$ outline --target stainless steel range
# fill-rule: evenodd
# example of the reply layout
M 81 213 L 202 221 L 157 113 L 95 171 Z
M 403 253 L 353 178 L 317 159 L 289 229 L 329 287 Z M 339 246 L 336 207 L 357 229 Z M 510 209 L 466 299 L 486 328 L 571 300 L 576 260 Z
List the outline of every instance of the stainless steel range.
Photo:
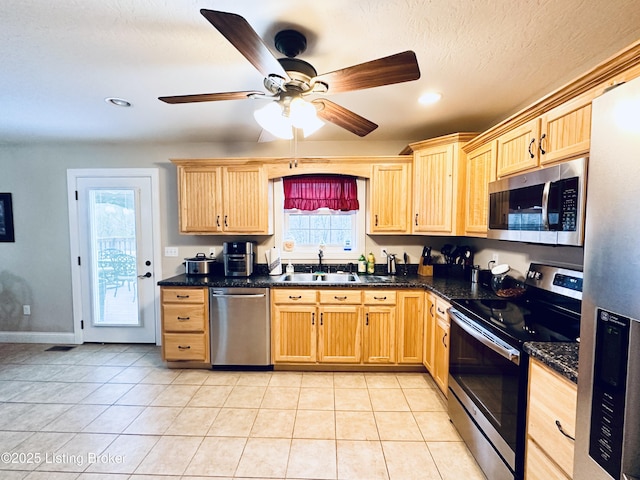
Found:
M 579 336 L 582 289 L 582 271 L 532 263 L 526 275 L 527 292 L 519 299 L 453 300 L 449 313 L 451 321 L 450 341 L 448 409 L 450 418 L 488 478 L 492 480 L 521 480 L 524 475 L 524 459 L 528 370 L 528 357 L 523 348 L 523 343 L 533 341 L 558 342 L 575 342 Z

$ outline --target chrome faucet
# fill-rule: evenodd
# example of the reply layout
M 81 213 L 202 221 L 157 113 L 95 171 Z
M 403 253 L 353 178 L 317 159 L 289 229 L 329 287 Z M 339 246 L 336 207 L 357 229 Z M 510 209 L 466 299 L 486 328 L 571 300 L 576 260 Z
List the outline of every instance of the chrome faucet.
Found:
M 319 262 L 318 267 L 318 272 L 323 272 L 322 259 L 324 255 L 323 251 L 321 248 L 318 253 Z

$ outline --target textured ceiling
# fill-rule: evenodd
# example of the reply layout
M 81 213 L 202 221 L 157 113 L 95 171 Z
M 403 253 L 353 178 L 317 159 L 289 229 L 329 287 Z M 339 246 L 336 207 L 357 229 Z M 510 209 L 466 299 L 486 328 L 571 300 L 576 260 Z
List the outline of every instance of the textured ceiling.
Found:
M 3 0 L 0 5 L 0 142 L 68 141 L 257 141 L 261 133 L 251 113 L 262 104 L 257 99 L 169 106 L 157 100 L 158 96 L 262 89 L 262 76 L 201 16 L 198 9 L 205 8 L 236 13 L 244 17 L 271 48 L 274 34 L 284 27 L 296 27 L 308 36 L 308 49 L 301 57 L 323 73 L 406 50 L 415 50 L 422 76 L 415 82 L 333 95 L 328 98 L 379 124 L 379 128 L 362 140 L 418 140 L 455 131 L 484 130 L 640 38 L 640 11 L 637 0 L 312 0 L 216 0 L 56 0 Z M 357 136 L 330 124 L 312 136 L 314 140 L 359 140 Z M 442 102 L 428 107 L 417 104 L 419 95 L 431 89 L 443 93 Z M 133 102 L 133 108 L 121 109 L 103 102 L 104 97 L 121 97 Z

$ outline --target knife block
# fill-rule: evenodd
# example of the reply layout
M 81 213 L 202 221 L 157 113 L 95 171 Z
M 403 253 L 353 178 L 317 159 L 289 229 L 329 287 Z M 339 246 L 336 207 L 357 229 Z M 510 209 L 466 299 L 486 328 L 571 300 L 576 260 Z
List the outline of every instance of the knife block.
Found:
M 418 275 L 432 277 L 433 275 L 433 265 L 424 265 L 423 263 L 424 257 L 421 257 L 420 261 L 418 265 L 418 272 L 417 270 Z

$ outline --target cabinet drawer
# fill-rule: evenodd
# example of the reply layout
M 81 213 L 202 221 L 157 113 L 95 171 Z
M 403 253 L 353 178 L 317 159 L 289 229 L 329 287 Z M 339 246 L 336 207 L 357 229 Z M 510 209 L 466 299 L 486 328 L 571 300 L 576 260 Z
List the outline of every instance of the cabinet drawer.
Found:
M 178 334 L 168 333 L 163 335 L 165 360 L 170 361 L 178 361 L 183 360 L 207 362 L 209 357 L 208 352 L 209 346 L 207 340 L 208 338 L 206 334 Z
M 316 290 L 310 289 L 273 289 L 271 292 L 271 296 L 273 303 L 280 304 L 316 304 Z
M 362 290 L 319 290 L 319 300 L 321 304 L 362 304 Z
M 164 304 L 162 308 L 164 325 L 164 331 L 171 332 L 205 332 L 205 323 L 208 319 L 205 318 L 205 306 L 202 304 Z
M 162 302 L 181 303 L 204 303 L 206 299 L 205 296 L 207 289 L 201 288 L 172 288 L 162 287 Z
M 536 442 L 528 438 L 526 446 L 526 455 L 525 478 L 528 480 L 547 480 L 551 479 L 558 480 L 569 480 L 565 472 L 560 469 L 554 461 L 550 459 L 546 453 L 540 449 Z
M 388 290 L 377 290 L 373 291 L 363 291 L 364 299 L 364 304 L 369 305 L 396 305 L 396 292 Z
M 451 305 L 446 301 L 438 297 L 435 303 L 436 315 L 444 320 L 449 325 L 449 319 L 447 311 Z
M 562 428 L 565 433 L 575 438 L 575 424 L 577 393 L 577 388 L 574 384 L 547 368 L 532 360 L 530 364 L 528 430 L 528 436 L 538 444 L 543 451 L 547 452 L 566 473 L 571 478 L 573 474 L 574 441 L 568 438 L 560 431 L 556 421 L 560 422 Z

